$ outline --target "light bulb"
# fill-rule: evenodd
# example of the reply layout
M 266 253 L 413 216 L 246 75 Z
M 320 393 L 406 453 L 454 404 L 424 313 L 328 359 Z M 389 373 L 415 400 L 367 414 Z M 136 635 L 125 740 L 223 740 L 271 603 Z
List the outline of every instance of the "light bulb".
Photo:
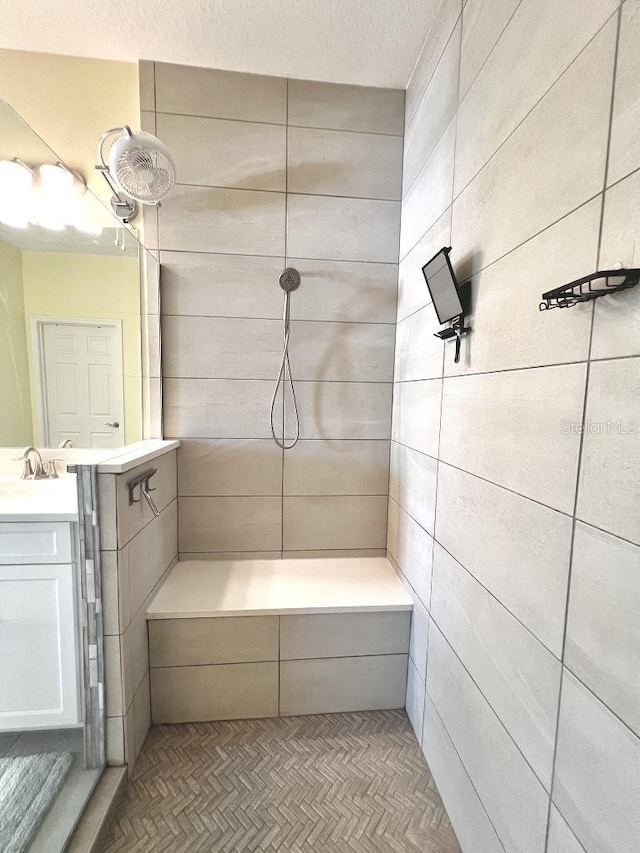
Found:
M 13 227 L 24 228 L 28 226 L 33 203 L 33 173 L 28 167 L 17 161 L 2 160 L 0 164 L 0 220 L 5 224 Z

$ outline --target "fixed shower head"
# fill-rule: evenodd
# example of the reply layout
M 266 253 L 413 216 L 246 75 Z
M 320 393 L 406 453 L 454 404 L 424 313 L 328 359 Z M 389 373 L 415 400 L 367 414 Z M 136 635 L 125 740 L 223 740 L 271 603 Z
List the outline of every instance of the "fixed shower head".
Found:
M 289 267 L 284 269 L 284 270 L 280 276 L 279 281 L 281 287 L 284 291 L 289 292 L 296 290 L 300 286 L 301 278 L 299 272 L 294 268 Z

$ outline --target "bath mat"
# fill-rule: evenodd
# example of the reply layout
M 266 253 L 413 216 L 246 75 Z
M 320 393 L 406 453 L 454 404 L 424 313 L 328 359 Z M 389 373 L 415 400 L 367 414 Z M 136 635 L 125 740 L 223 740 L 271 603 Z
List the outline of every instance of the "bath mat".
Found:
M 0 850 L 4 853 L 26 853 L 43 820 L 56 798 L 73 761 L 71 752 L 52 752 L 41 754 L 0 758 Z

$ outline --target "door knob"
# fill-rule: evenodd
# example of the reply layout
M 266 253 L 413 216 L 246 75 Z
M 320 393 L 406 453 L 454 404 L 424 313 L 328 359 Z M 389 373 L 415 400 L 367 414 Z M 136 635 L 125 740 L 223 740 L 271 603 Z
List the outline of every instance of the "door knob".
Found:
M 119 425 L 119 421 L 115 421 L 111 423 L 108 422 L 104 424 L 106 425 L 106 426 L 114 428 L 119 428 L 120 424 Z

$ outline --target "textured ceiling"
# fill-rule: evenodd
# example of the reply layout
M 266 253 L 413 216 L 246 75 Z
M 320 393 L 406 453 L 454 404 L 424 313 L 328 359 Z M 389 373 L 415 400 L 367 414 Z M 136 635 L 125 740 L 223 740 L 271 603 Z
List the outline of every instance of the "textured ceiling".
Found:
M 356 84 L 405 88 L 440 0 L 130 0 L 1 0 L 0 48 L 36 51 L 127 61 L 147 59 L 258 73 Z

